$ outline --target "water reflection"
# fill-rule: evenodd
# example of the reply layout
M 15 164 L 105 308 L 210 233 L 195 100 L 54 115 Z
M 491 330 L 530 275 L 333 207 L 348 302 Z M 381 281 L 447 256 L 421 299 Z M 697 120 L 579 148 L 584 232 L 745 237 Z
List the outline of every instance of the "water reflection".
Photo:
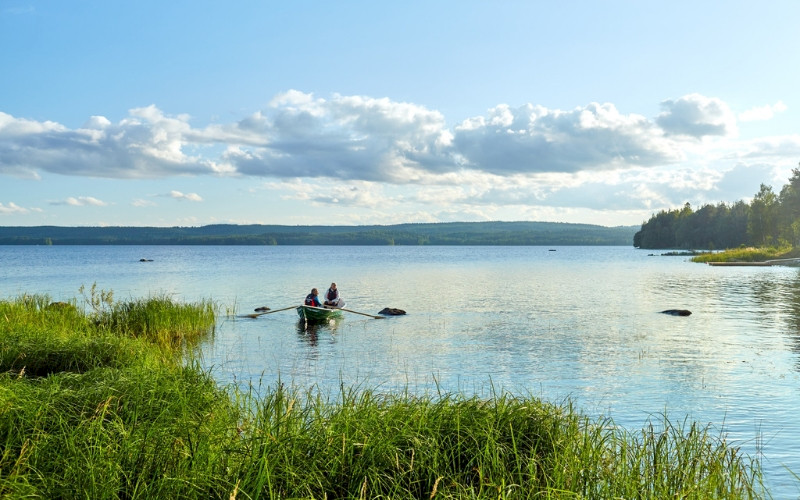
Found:
M 799 272 L 789 284 L 783 295 L 786 299 L 780 303 L 785 302 L 788 306 L 788 313 L 786 316 L 786 321 L 788 328 L 786 329 L 789 340 L 790 348 L 795 354 L 800 354 L 800 274 Z M 795 362 L 795 368 L 800 372 L 800 357 Z
M 296 325 L 296 330 L 301 341 L 307 344 L 311 347 L 317 347 L 321 338 L 328 338 L 332 344 L 335 340 L 335 334 L 339 327 L 340 318 L 335 318 L 324 321 L 307 321 L 301 318 Z

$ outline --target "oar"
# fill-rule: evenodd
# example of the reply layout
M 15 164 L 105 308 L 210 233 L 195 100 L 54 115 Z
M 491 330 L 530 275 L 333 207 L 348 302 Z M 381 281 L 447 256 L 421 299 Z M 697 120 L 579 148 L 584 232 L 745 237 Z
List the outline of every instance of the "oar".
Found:
M 365 313 L 356 311 L 350 309 L 342 308 L 338 308 L 338 309 L 349 312 L 366 316 L 370 317 L 374 319 L 384 319 L 384 317 Z
M 266 312 L 254 313 L 243 315 L 246 317 L 252 318 L 256 318 L 262 315 L 264 315 L 296 308 L 298 306 L 289 306 L 291 307 L 287 307 L 279 309 L 267 311 Z

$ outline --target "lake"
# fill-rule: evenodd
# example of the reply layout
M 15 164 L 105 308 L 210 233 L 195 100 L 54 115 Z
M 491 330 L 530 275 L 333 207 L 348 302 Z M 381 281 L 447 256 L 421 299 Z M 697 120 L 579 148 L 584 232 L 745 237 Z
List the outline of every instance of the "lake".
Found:
M 166 293 L 183 302 L 210 298 L 222 309 L 214 338 L 202 348 L 202 361 L 222 383 L 273 385 L 276 381 L 335 393 L 342 383 L 382 391 L 465 393 L 487 397 L 501 391 L 558 402 L 569 399 L 588 416 L 609 416 L 618 424 L 635 431 L 666 413 L 674 425 L 687 420 L 710 426 L 762 462 L 767 482 L 775 498 L 800 498 L 800 482 L 788 471 L 800 471 L 800 269 L 788 267 L 716 267 L 692 263 L 685 257 L 654 256 L 630 247 L 438 247 L 0 246 L 0 297 L 14 297 L 22 293 L 47 293 L 55 300 L 78 298 L 80 285 L 114 291 L 116 301 Z M 224 315 L 229 309 L 243 315 L 262 305 L 275 309 L 297 305 L 314 286 L 323 292 L 335 280 L 350 310 L 374 314 L 386 307 L 403 308 L 408 314 L 378 320 L 347 312 L 342 320 L 308 329 L 291 309 L 250 319 Z M 692 316 L 678 317 L 658 313 L 665 309 L 690 309 Z

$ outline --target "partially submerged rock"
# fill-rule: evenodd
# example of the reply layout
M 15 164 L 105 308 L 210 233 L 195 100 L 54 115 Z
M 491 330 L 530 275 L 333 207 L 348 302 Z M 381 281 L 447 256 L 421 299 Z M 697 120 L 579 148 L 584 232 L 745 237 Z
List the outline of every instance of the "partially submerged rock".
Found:
M 691 311 L 684 309 L 669 309 L 661 311 L 661 313 L 676 316 L 688 316 L 692 314 Z
M 388 308 L 388 307 L 383 309 L 377 314 L 386 315 L 405 315 L 406 311 L 400 309 L 394 308 Z

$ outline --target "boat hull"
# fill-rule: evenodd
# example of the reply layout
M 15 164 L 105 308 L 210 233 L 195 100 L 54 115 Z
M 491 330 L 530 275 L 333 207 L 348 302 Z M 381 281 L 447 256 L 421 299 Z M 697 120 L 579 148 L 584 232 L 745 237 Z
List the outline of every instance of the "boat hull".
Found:
M 333 319 L 340 318 L 342 315 L 342 311 L 338 309 L 332 309 L 309 306 L 301 305 L 296 308 L 299 317 L 308 322 L 324 322 Z

